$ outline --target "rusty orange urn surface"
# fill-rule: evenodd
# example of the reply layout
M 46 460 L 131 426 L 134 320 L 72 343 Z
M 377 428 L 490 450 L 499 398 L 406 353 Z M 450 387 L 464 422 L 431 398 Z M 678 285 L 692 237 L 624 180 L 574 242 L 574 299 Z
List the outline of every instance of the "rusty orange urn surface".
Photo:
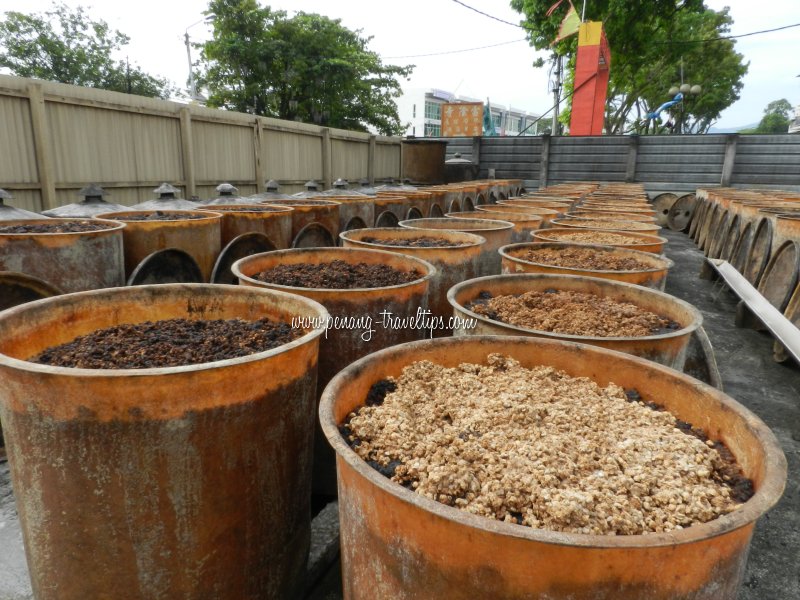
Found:
M 318 344 L 323 328 L 310 326 L 301 337 L 274 349 L 240 358 L 180 367 L 115 370 L 53 367 L 26 361 L 46 348 L 108 326 L 172 318 L 256 320 L 266 316 L 289 323 L 293 317 L 326 319 L 327 313 L 320 304 L 293 295 L 236 286 L 175 284 L 111 289 L 65 295 L 22 305 L 4 312 L 0 318 L 0 411 L 34 593 L 37 600 L 174 598 L 195 599 L 290 598 L 301 588 L 310 536 L 310 483 Z
M 490 336 L 440 339 L 396 346 L 359 360 L 338 375 L 325 390 L 320 408 L 321 425 L 337 456 L 344 598 L 350 600 L 385 598 L 416 600 L 534 599 L 567 600 L 729 600 L 735 597 L 743 577 L 754 523 L 780 499 L 786 480 L 786 460 L 776 439 L 763 422 L 727 395 L 698 381 L 655 363 L 583 344 L 527 338 Z M 389 376 L 398 376 L 404 366 L 422 359 L 452 367 L 465 362 L 485 364 L 489 353 L 501 353 L 516 358 L 524 366 L 549 365 L 575 376 L 585 376 L 604 386 L 610 382 L 639 391 L 643 398 L 655 398 L 676 416 L 702 429 L 711 439 L 724 441 L 754 484 L 756 494 L 734 512 L 707 523 L 673 532 L 626 536 L 575 534 L 540 530 L 470 514 L 419 495 L 386 478 L 364 462 L 346 443 L 338 429 L 349 413 L 363 404 L 371 385 Z

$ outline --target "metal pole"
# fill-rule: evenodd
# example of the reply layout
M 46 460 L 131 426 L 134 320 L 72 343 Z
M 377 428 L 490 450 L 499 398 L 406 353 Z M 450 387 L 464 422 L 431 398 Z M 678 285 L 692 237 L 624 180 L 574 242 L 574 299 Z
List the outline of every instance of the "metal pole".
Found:
M 554 110 L 551 127 L 552 135 L 557 136 L 558 134 L 559 125 L 558 118 L 560 110 L 559 106 L 560 102 L 561 73 L 562 61 L 562 57 L 558 56 L 556 60 L 555 70 L 556 74 L 556 79 L 553 92 L 554 92 Z
M 187 52 L 187 56 L 189 67 L 189 86 L 190 96 L 191 100 L 195 101 L 197 97 L 196 86 L 193 71 L 190 46 L 190 39 L 187 31 L 185 34 L 185 43 Z
M 585 17 L 586 7 L 587 1 L 585 0 L 583 2 L 582 10 L 581 21 L 583 22 L 585 21 Z

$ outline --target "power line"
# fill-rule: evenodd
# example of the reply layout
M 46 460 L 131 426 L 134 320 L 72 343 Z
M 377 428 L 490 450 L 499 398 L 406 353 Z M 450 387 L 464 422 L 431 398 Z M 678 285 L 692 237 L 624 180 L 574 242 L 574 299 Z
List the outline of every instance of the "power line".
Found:
M 736 35 L 713 37 L 715 38 L 708 38 L 689 40 L 671 40 L 653 43 L 661 45 L 672 44 L 706 43 L 735 39 L 779 31 L 797 27 L 799 27 L 800 23 L 796 23 L 770 29 L 762 30 Z
M 673 40 L 653 43 L 657 44 L 673 44 L 704 43 L 715 42 L 746 37 L 779 31 L 797 27 L 800 27 L 800 23 L 797 23 L 774 28 L 750 32 L 742 34 L 690 40 Z M 512 26 L 525 29 L 523 25 L 507 21 L 494 16 L 466 4 L 460 0 L 451 0 L 454 2 L 466 8 L 493 20 Z
M 728 36 L 724 36 L 694 40 L 679 40 L 660 42 L 655 42 L 655 44 L 677 44 L 717 42 L 723 40 L 735 39 L 779 31 L 793 28 L 800 27 L 800 23 L 796 23 L 779 27 L 740 34 Z M 415 58 L 442 55 L 465 52 L 495 47 L 527 40 L 526 38 L 489 45 L 465 49 L 424 54 L 403 56 L 385 57 L 387 59 Z M 508 25 L 524 29 L 526 29 L 521 25 L 509 22 L 486 13 L 468 5 L 458 0 L 452 0 L 458 4 L 481 15 Z M 557 105 L 554 105 L 526 127 L 523 131 L 518 133 L 517 136 L 521 135 L 531 127 L 555 109 Z M 565 100 L 569 99 L 583 84 L 565 95 L 562 99 Z
M 522 25 L 504 20 L 489 14 L 482 11 L 466 4 L 460 0 L 452 0 L 456 3 L 466 8 L 484 16 L 491 19 L 511 26 L 520 28 L 525 29 Z
M 758 31 L 732 36 L 727 36 L 727 39 L 739 38 L 744 37 L 760 34 L 773 32 L 783 30 L 800 26 L 800 23 L 793 24 L 770 29 Z
M 496 47 L 524 41 L 528 41 L 526 37 L 521 39 L 512 40 L 494 44 L 477 47 L 455 50 L 446 51 L 423 54 L 400 56 L 396 56 L 382 57 L 386 59 L 401 59 L 425 57 L 435 56 L 466 52 Z
M 675 44 L 696 43 L 713 42 L 750 36 L 773 32 L 792 28 L 800 26 L 800 23 L 797 23 L 776 28 L 746 33 L 737 35 L 693 40 L 675 40 L 659 42 L 652 42 L 656 44 Z M 473 51 L 491 48 L 524 41 L 528 41 L 526 37 L 516 40 L 512 40 L 495 44 L 463 49 L 430 53 L 413 55 L 383 57 L 386 59 L 400 59 L 426 57 L 443 55 Z M 452 0 L 462 4 L 458 0 Z
M 515 135 L 518 137 L 523 135 L 530 127 L 534 125 L 544 118 L 544 117 L 557 108 L 561 102 L 561 101 L 565 101 L 572 97 L 577 91 L 593 79 L 589 78 L 584 81 L 576 87 L 575 87 L 570 91 L 564 94 L 559 100 L 559 104 L 555 104 L 549 109 L 543 113 L 536 119 L 532 122 L 524 129 L 520 132 Z
M 800 26 L 800 23 L 796 23 L 771 29 L 752 32 L 731 36 L 716 38 L 710 38 L 703 40 L 693 40 L 696 42 L 705 42 L 718 41 L 722 39 L 731 39 L 773 32 L 792 28 Z M 520 136 L 526 131 L 533 125 L 534 125 L 555 109 L 557 105 L 554 105 L 532 122 L 522 131 L 516 135 Z M 585 84 L 591 80 L 587 79 L 582 84 L 565 95 L 562 99 L 567 100 L 571 97 Z M 664 42 L 665 43 L 691 43 L 692 39 L 686 41 Z

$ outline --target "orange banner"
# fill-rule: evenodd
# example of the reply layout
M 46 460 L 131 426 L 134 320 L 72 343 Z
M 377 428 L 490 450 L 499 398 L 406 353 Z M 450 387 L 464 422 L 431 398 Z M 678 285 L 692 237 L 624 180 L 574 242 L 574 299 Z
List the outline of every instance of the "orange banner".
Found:
M 478 102 L 476 103 L 446 103 L 441 106 L 441 137 L 481 136 L 483 131 L 483 103 Z

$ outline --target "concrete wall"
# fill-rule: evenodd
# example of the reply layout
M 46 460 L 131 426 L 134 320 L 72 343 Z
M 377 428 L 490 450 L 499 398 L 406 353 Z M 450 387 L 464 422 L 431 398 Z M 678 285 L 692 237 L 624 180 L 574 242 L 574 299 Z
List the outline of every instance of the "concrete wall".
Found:
M 479 178 L 489 177 L 489 169 L 494 169 L 496 178 L 519 178 L 527 181 L 530 189 L 567 181 L 627 181 L 643 183 L 649 192 L 678 191 L 693 191 L 698 187 L 727 186 L 800 190 L 800 135 L 722 135 L 614 136 L 590 137 L 510 137 L 448 138 L 447 159 L 459 151 L 463 158 L 478 159 L 481 167 Z

